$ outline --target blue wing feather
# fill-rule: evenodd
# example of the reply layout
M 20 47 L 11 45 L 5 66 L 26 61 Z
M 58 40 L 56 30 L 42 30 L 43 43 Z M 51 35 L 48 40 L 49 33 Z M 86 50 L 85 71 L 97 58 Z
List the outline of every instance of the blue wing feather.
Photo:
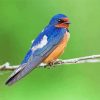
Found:
M 33 56 L 37 55 L 42 56 L 44 56 L 46 52 L 47 53 L 51 48 L 52 50 L 53 45 L 55 45 L 59 43 L 63 37 L 65 32 L 66 32 L 66 29 L 59 29 L 58 27 L 58 29 L 54 27 L 49 27 L 47 31 L 46 29 L 42 34 L 41 40 L 45 34 L 48 38 L 48 42 L 47 45 L 46 45 L 42 48 L 37 49 L 34 53 Z M 38 44 L 38 37 L 36 40 Z M 33 42 L 33 44 L 34 44 L 34 43 Z
M 59 41 L 63 38 L 64 34 L 66 31 L 66 29 L 62 29 L 64 28 L 60 29 L 58 27 L 58 29 L 52 26 L 49 26 L 45 28 L 43 32 L 41 32 L 37 38 L 36 38 L 32 44 L 32 45 L 30 49 L 26 55 L 23 61 L 22 60 L 22 65 L 23 63 L 27 63 L 27 62 L 31 55 L 36 56 L 40 55 L 38 56 L 44 56 L 46 52 L 47 53 L 51 48 L 52 50 L 53 45 L 57 45 L 55 44 L 59 43 Z M 31 48 L 33 47 L 39 43 L 40 43 L 40 42 L 44 35 L 46 35 L 48 38 L 48 44 L 46 45 L 42 48 L 37 49 L 35 52 L 32 52 Z
M 60 42 L 63 37 L 65 32 L 66 32 L 66 29 L 62 29 L 64 28 L 60 29 L 58 27 L 58 29 L 54 27 L 50 26 L 47 26 L 49 27 L 45 27 L 47 28 L 42 32 L 40 34 L 33 43 L 30 49 L 24 59 L 19 67 L 20 68 L 18 68 L 12 73 L 10 77 L 7 81 L 7 82 L 5 83 L 10 85 L 14 83 L 18 80 L 25 76 L 26 75 L 33 69 L 43 61 L 56 47 L 59 42 Z M 46 35 L 48 38 L 48 43 L 42 48 L 37 49 L 35 52 L 32 52 L 31 48 L 38 44 L 38 42 L 39 44 L 44 35 Z

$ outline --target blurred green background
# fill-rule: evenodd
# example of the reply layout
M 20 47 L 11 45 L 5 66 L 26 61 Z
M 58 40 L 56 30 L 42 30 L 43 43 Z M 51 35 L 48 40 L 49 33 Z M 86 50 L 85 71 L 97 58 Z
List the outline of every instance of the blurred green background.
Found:
M 7 61 L 11 63 L 12 65 L 19 64 L 22 60 L 29 48 L 31 44 L 31 42 L 48 23 L 52 16 L 59 13 L 62 13 L 68 16 L 69 16 L 71 22 L 70 29 L 71 38 L 67 48 L 65 49 L 65 53 L 59 58 L 64 59 L 65 59 L 83 56 L 91 55 L 100 53 L 100 0 L 0 0 L 0 64 L 2 64 L 6 62 Z M 99 62 L 94 64 L 88 64 L 66 65 L 62 65 L 55 68 L 49 69 L 38 68 L 31 72 L 28 76 L 21 80 L 11 87 L 5 86 L 4 82 L 8 77 L 11 73 L 10 71 L 0 72 L 0 100 L 100 100 L 100 66 Z

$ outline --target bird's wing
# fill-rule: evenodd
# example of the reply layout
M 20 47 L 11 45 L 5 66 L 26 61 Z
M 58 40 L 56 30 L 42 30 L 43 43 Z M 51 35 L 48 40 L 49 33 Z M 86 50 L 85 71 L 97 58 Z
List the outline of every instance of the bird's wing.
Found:
M 56 47 L 59 42 L 60 42 L 64 35 L 65 31 L 66 30 L 59 30 L 59 29 L 55 31 L 56 30 L 51 29 L 47 29 L 47 30 L 41 33 L 36 39 L 32 45 L 31 49 L 29 51 L 25 57 L 23 61 L 19 67 L 13 72 L 6 82 L 6 84 L 10 85 L 14 83 L 18 80 L 19 80 L 26 75 L 33 69 L 37 66 L 51 53 Z M 47 41 L 46 45 L 44 40 L 44 43 L 41 42 L 44 36 L 47 36 L 48 37 L 46 43 Z M 49 33 L 50 32 L 52 33 Z M 56 33 L 53 33 L 54 32 Z

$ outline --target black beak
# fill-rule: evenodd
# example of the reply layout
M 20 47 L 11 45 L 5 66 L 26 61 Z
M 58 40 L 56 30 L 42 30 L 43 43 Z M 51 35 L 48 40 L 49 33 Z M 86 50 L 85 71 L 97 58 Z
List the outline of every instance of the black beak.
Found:
M 66 24 L 71 24 L 69 21 L 67 22 L 63 22 Z

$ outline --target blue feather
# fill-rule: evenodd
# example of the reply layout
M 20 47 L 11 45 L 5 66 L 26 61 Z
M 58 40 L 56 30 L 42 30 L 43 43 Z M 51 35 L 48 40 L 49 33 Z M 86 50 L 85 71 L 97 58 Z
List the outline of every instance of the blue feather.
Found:
M 66 17 L 68 17 L 62 14 L 57 14 L 59 15 L 54 16 L 51 20 L 48 26 L 45 27 L 44 31 L 42 31 L 32 44 L 32 45 L 28 52 L 23 60 L 21 64 L 11 75 L 6 82 L 6 84 L 9 84 L 10 85 L 14 83 L 18 80 L 19 80 L 29 73 L 32 69 L 36 68 L 36 66 L 37 66 L 52 52 L 57 46 L 63 38 L 65 33 L 67 33 L 65 32 L 69 30 L 68 29 L 62 28 L 56 28 L 55 25 L 57 23 L 57 19 Z M 33 53 L 32 49 L 33 47 L 40 43 L 44 36 L 45 34 L 47 37 L 47 41 L 48 41 L 46 45 L 45 45 L 41 48 L 36 49 Z

